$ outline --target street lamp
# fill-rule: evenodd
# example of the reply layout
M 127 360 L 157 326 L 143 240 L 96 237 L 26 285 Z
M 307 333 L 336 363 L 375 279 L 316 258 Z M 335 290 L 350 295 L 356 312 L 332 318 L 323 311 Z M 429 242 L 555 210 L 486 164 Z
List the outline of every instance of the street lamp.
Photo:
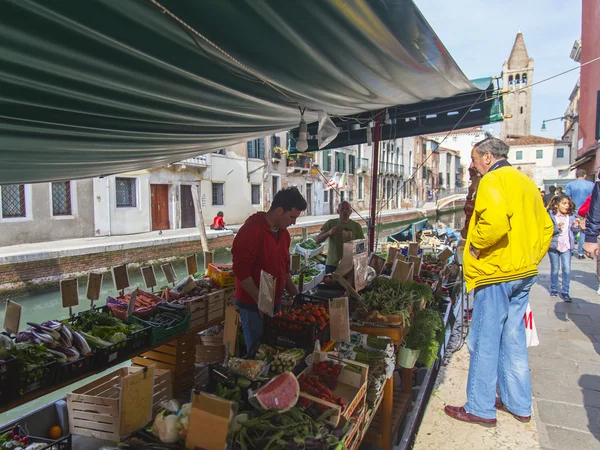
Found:
M 577 116 L 572 112 L 570 112 L 562 116 L 550 119 L 543 120 L 543 122 L 541 128 L 541 132 L 545 132 L 547 128 L 546 126 L 546 122 L 548 122 L 556 120 L 560 120 L 569 119 L 576 120 L 578 116 Z

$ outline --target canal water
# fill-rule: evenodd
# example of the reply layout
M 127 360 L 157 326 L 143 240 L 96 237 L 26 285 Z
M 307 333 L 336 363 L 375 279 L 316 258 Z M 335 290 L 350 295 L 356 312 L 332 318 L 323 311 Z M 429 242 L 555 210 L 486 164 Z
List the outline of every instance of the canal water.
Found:
M 55 289 L 36 293 L 3 294 L 0 298 L 0 324 L 4 321 L 5 304 L 4 299 L 14 300 L 22 306 L 21 329 L 27 328 L 26 322 L 34 322 L 38 323 L 52 319 L 64 319 L 68 317 L 68 310 L 62 307 L 60 297 L 59 287 Z M 65 395 L 79 385 L 71 385 L 69 387 L 7 412 L 0 415 L 0 425 L 16 418 Z M 464 220 L 464 214 L 462 210 L 438 213 L 437 220 L 450 228 L 460 228 Z M 393 234 L 411 222 L 388 223 L 381 227 L 378 233 L 378 241 L 383 243 L 389 235 Z M 114 287 L 111 273 L 105 273 L 99 303 L 104 305 L 104 299 L 109 295 L 115 295 L 116 291 Z M 80 305 L 72 309 L 74 313 L 84 311 L 90 308 L 90 304 L 86 297 L 86 288 L 85 281 L 79 281 Z M 145 289 L 145 285 L 139 269 L 129 269 L 129 276 L 131 289 L 138 287 Z M 215 262 L 222 264 L 231 263 L 231 255 L 228 249 L 220 248 L 215 250 Z M 183 279 L 187 274 L 184 260 L 172 263 L 179 280 Z M 159 267 L 155 267 L 158 286 L 167 285 L 167 280 Z M 199 267 L 203 266 L 203 261 L 198 261 Z M 89 383 L 89 379 L 79 384 Z M 435 218 L 430 218 L 431 222 Z M 292 246 L 296 245 L 292 241 Z

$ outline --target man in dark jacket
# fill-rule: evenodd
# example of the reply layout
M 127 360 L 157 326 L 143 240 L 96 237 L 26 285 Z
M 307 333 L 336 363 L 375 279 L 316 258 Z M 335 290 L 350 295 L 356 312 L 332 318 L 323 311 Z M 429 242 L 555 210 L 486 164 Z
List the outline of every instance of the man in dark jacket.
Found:
M 594 184 L 589 209 L 586 216 L 585 225 L 585 242 L 583 246 L 583 250 L 586 256 L 590 258 L 598 258 L 599 252 L 600 220 L 600 179 Z M 597 274 L 600 280 L 600 267 L 597 271 Z
M 236 287 L 235 296 L 248 352 L 252 353 L 259 344 L 263 330 L 263 312 L 258 310 L 258 300 L 261 271 L 267 272 L 276 279 L 275 296 L 276 308 L 280 304 L 284 288 L 292 297 L 298 294 L 290 273 L 290 235 L 286 228 L 296 223 L 296 220 L 307 207 L 307 203 L 296 187 L 280 190 L 275 196 L 269 211 L 257 213 L 248 218 L 235 237 L 232 247 L 233 271 L 236 278 Z
M 577 179 L 569 183 L 566 188 L 566 193 L 574 202 L 576 206 L 576 213 L 580 208 L 593 191 L 594 183 L 586 180 L 587 174 L 586 169 L 578 169 L 576 173 Z M 584 236 L 582 232 L 578 241 L 577 251 L 576 254 L 579 259 L 585 259 L 583 252 Z M 575 249 L 573 248 L 573 252 L 575 253 Z

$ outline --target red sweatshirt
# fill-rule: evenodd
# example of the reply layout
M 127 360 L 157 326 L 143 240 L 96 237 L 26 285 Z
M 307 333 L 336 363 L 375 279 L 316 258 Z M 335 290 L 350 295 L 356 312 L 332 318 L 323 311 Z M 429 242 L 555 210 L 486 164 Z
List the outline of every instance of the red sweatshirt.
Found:
M 276 278 L 275 303 L 279 305 L 286 284 L 287 276 L 290 271 L 290 247 L 291 239 L 288 231 L 280 229 L 278 241 L 265 218 L 265 213 L 261 212 L 253 215 L 248 218 L 235 237 L 231 251 L 233 259 L 233 271 L 236 277 L 236 288 L 235 297 L 243 303 L 252 304 L 257 304 L 245 291 L 239 282 L 251 276 L 258 288 L 262 269 Z
M 215 216 L 213 220 L 213 228 L 224 228 L 225 226 L 224 220 L 222 216 Z

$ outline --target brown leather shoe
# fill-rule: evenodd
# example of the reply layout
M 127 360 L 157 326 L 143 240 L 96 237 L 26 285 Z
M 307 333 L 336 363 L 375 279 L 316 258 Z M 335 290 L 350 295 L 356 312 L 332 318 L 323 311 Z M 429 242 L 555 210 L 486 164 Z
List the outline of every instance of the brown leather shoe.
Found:
M 476 416 L 467 412 L 464 407 L 452 406 L 447 405 L 444 409 L 444 412 L 451 417 L 457 420 L 465 422 L 478 424 L 487 427 L 496 427 L 496 419 L 487 419 Z
M 511 414 L 514 418 L 523 423 L 527 423 L 531 421 L 531 416 L 520 416 L 515 414 L 508 410 L 499 397 L 496 397 L 495 407 L 498 410 Z

